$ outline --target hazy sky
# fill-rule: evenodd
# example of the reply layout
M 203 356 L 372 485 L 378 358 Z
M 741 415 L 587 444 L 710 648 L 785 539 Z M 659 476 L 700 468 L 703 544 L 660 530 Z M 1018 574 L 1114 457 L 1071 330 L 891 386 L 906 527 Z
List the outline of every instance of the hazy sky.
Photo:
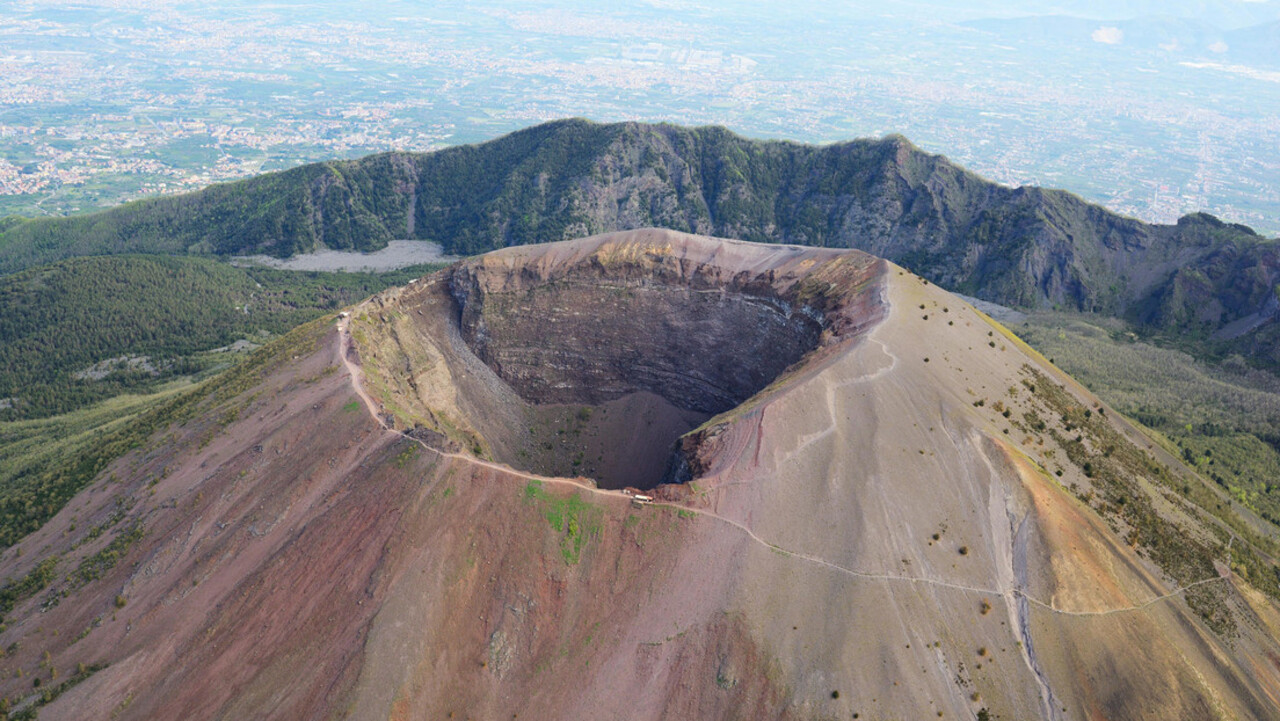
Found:
M 946 21 L 958 21 L 989 17 L 1013 17 L 1033 15 L 1062 15 L 1103 20 L 1119 20 L 1150 16 L 1170 16 L 1207 22 L 1226 30 L 1280 19 L 1280 0 L 958 0 L 954 2 L 919 0 L 830 2 L 826 0 L 813 0 L 812 6 L 835 12 L 848 11 L 871 14 L 882 13 L 904 13 L 920 18 L 933 18 Z M 776 8 L 803 6 L 807 3 L 743 2 L 709 0 L 700 4 L 710 8 L 719 5 L 741 5 L 770 6 Z M 670 5 L 683 5 L 673 1 Z

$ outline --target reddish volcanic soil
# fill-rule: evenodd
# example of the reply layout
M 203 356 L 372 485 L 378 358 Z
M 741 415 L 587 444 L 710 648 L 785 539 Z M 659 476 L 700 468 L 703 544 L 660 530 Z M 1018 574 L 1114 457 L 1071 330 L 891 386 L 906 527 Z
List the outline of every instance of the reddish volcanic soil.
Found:
M 1097 400 L 963 302 L 890 264 L 857 252 L 758 245 L 649 230 L 502 251 L 469 260 L 297 333 L 277 361 L 201 408 L 111 464 L 46 526 L 0 557 L 0 574 L 19 579 L 44 558 L 60 557 L 52 586 L 14 608 L 0 637 L 0 693 L 28 704 L 85 666 L 108 664 L 38 709 L 41 719 L 367 718 L 400 719 L 976 718 L 1135 719 L 1280 717 L 1280 609 L 1224 567 L 1188 583 L 1177 582 L 1069 488 L 1092 482 L 1051 437 L 1061 423 L 1046 405 L 1045 383 L 1073 403 L 1101 409 Z M 1196 589 L 1214 589 L 1235 620 L 1233 633 L 1216 632 L 1185 598 Z M 118 553 L 93 579 L 76 574 L 83 561 L 115 542 Z M 1212 538 L 1175 499 L 1162 502 L 1189 535 Z M 652 505 L 596 485 L 654 487 Z M 1114 424 L 1117 439 L 1138 440 L 1130 427 Z M 1042 432 L 1026 425 L 1029 412 L 1047 420 Z

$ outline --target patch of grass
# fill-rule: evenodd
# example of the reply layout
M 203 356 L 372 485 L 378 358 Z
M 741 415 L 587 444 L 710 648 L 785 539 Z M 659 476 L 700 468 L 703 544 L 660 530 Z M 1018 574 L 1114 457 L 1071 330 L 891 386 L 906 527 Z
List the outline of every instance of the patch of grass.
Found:
M 52 556 L 45 559 L 20 580 L 9 582 L 0 589 L 0 617 L 10 612 L 17 604 L 43 590 L 56 578 L 57 567 L 60 561 L 60 557 Z
M 417 444 L 411 444 L 404 450 L 395 457 L 394 462 L 397 468 L 402 470 L 418 455 L 419 447 Z
M 524 488 L 523 495 L 526 500 L 537 500 L 545 497 L 545 491 L 543 491 L 543 482 L 536 480 L 530 480 Z
M 129 528 L 121 533 L 105 547 L 96 553 L 84 559 L 73 573 L 68 577 L 69 585 L 73 590 L 101 577 L 121 560 L 132 546 L 145 535 L 145 529 L 140 521 L 136 521 Z
M 583 549 L 588 540 L 600 536 L 602 511 L 594 505 L 582 499 L 578 491 L 565 498 L 547 493 L 541 481 L 531 480 L 526 485 L 523 493 L 526 501 L 537 505 L 551 528 L 560 536 L 558 545 L 562 558 L 568 566 L 580 562 Z
M 5 713 L 5 718 L 9 721 L 18 721 L 22 720 L 35 721 L 38 717 L 38 709 L 54 701 L 64 693 L 99 671 L 106 668 L 108 664 L 102 663 L 100 664 L 87 665 L 81 664 L 76 674 L 66 679 L 56 686 L 46 686 L 33 701 L 31 705 L 14 714 Z

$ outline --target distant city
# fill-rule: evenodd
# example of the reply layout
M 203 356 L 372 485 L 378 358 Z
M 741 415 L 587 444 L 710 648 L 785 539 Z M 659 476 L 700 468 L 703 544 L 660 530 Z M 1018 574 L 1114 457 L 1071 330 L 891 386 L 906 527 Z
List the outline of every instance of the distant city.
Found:
M 280 2 L 263 6 L 152 0 L 13 0 L 0 7 L 0 215 L 62 215 L 156 195 L 175 193 L 303 163 L 393 150 L 427 151 L 486 139 L 559 116 L 724 125 L 743 135 L 822 143 L 896 133 L 1002 184 L 1063 187 L 1126 215 L 1166 223 L 1201 209 L 1275 236 L 1280 225 L 1280 3 L 1241 4 L 1229 27 L 1194 18 L 1090 19 L 996 13 L 980 2 L 963 11 L 920 3 L 824 5 L 824 13 L 784 12 L 745 2 L 632 1 L 606 15 L 588 2 Z

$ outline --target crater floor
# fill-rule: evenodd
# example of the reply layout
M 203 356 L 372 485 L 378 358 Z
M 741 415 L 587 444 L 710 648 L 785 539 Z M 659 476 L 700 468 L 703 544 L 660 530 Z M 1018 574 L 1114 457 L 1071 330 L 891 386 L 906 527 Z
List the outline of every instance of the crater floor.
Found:
M 711 418 L 711 414 L 680 407 L 662 396 L 646 391 L 638 391 L 595 405 L 569 404 L 530 404 L 525 411 L 529 420 L 529 439 L 509 465 L 540 475 L 560 477 L 586 476 L 596 481 L 600 487 L 610 489 L 635 488 L 647 491 L 665 478 L 678 439 Z

